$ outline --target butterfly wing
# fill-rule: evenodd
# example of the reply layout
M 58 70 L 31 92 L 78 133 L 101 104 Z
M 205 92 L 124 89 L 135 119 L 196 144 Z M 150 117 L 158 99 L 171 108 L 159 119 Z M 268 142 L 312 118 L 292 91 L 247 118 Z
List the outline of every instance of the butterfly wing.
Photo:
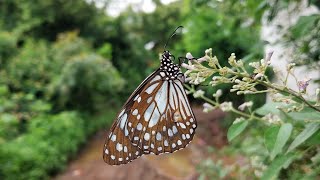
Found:
M 116 165 L 125 164 L 141 156 L 143 152 L 141 150 L 138 146 L 133 145 L 128 137 L 128 119 L 131 112 L 132 106 L 136 100 L 138 102 L 138 98 L 135 99 L 136 96 L 140 94 L 141 91 L 149 81 L 153 79 L 155 75 L 159 73 L 159 70 L 154 72 L 144 80 L 132 94 L 128 99 L 117 116 L 117 118 L 111 127 L 109 133 L 108 137 L 106 138 L 103 150 L 103 158 L 105 162 L 111 165 Z
M 185 147 L 192 140 L 197 124 L 184 89 L 182 83 L 178 80 L 164 80 L 159 73 L 142 90 L 138 96 L 143 100 L 139 101 L 135 101 L 131 109 L 131 114 L 129 114 L 129 125 L 128 123 L 129 137 L 133 145 L 137 145 L 142 150 L 144 154 L 152 153 L 157 154 L 166 153 L 170 153 Z
M 129 98 L 118 115 L 117 119 L 110 129 L 110 133 L 105 142 L 103 156 L 105 162 L 112 165 L 125 164 L 139 157 L 143 154 L 155 153 L 153 154 L 170 153 L 185 147 L 192 140 L 197 124 L 184 89 L 182 83 L 178 80 L 167 80 L 165 76 L 158 69 L 139 85 L 139 86 Z

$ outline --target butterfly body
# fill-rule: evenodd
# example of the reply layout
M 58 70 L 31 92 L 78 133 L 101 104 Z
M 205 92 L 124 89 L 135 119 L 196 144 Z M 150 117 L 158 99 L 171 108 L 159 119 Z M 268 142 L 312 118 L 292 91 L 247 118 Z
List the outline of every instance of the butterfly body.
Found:
M 161 64 L 159 69 L 154 72 L 142 82 L 129 98 L 118 115 L 116 120 L 112 126 L 109 134 L 105 142 L 103 153 L 103 157 L 105 162 L 111 165 L 118 165 L 128 163 L 144 154 L 154 154 L 171 153 L 185 147 L 192 139 L 197 126 L 195 118 L 191 108 L 183 86 L 184 80 L 184 76 L 180 69 L 180 65 L 172 63 L 173 54 L 172 56 L 169 51 L 164 51 L 161 57 Z

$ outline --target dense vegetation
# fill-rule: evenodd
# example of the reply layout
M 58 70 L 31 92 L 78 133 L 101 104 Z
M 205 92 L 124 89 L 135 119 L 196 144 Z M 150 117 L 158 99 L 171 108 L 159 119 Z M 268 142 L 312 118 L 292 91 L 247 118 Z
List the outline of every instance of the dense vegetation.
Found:
M 231 53 L 235 53 L 245 62 L 245 66 L 257 59 L 263 57 L 263 43 L 260 38 L 261 19 L 266 12 L 270 19 L 275 18 L 278 11 L 289 6 L 287 1 L 277 1 L 273 3 L 252 0 L 240 1 L 235 0 L 222 2 L 213 0 L 178 1 L 166 6 L 159 1 L 154 1 L 158 8 L 152 13 L 137 12 L 129 8 L 118 17 L 109 17 L 104 10 L 96 7 L 93 1 L 75 0 L 71 1 L 55 0 L 42 1 L 38 0 L 23 1 L 15 0 L 1 0 L 0 5 L 0 179 L 47 179 L 64 168 L 68 159 L 74 157 L 79 147 L 91 135 L 99 129 L 104 128 L 111 123 L 118 108 L 141 81 L 159 66 L 158 53 L 163 51 L 163 46 L 175 27 L 185 25 L 185 31 L 171 40 L 168 47 L 176 56 L 184 56 L 186 52 L 191 52 L 196 57 L 202 57 L 205 49 L 212 47 L 215 54 L 222 60 L 221 65 L 231 67 L 227 60 Z M 286 42 L 297 44 L 297 54 L 293 60 L 300 64 L 308 64 L 316 67 L 319 57 L 319 40 L 319 15 L 302 17 L 288 32 Z M 270 161 L 262 147 L 253 143 L 263 139 L 264 134 L 254 129 L 246 132 L 246 143 L 234 140 L 229 152 L 243 153 L 244 156 L 254 155 L 263 157 L 267 165 Z M 234 92 L 220 98 L 224 100 L 234 100 L 235 105 L 239 105 L 246 101 L 251 100 L 255 102 L 254 110 L 265 103 L 265 93 L 256 96 L 242 94 L 239 96 Z M 205 86 L 206 94 L 211 96 L 217 89 L 228 91 L 233 85 L 223 84 L 218 86 Z M 313 141 L 313 153 L 307 155 L 316 156 L 318 141 Z M 289 178 L 290 172 L 284 170 L 281 176 Z M 211 175 L 200 167 L 203 176 Z M 234 119 L 233 115 L 227 122 L 228 126 Z M 248 151 L 247 147 L 256 148 L 256 151 Z M 309 160 L 304 156 L 297 162 Z M 296 177 L 304 172 L 300 168 Z M 309 3 L 319 6 L 316 0 Z M 313 32 L 306 37 L 305 33 L 309 31 Z M 301 62 L 301 57 L 309 60 Z M 293 133 L 298 134 L 302 127 Z M 275 127 L 275 131 L 279 132 L 279 127 Z M 201 100 L 194 100 L 196 104 Z

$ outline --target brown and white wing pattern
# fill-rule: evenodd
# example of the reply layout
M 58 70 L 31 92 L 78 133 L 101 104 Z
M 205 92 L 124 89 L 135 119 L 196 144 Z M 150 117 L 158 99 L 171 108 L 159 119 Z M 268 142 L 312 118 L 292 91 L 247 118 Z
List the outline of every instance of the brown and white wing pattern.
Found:
M 132 107 L 131 113 L 129 116 L 129 122 L 128 126 L 129 136 L 133 145 L 140 147 L 144 154 L 152 153 L 157 154 L 166 153 L 166 152 L 170 153 L 185 147 L 192 139 L 197 125 L 191 108 L 190 107 L 186 94 L 181 82 L 178 80 L 170 80 L 166 81 L 160 80 L 158 81 L 150 82 L 150 86 L 148 86 L 142 90 L 138 98 L 141 96 L 143 100 L 141 101 L 135 101 Z M 161 79 L 159 74 L 159 79 Z
M 183 76 L 178 65 L 172 63 L 171 60 L 172 55 L 167 51 L 162 54 L 161 67 L 142 82 L 139 86 L 129 98 L 118 115 L 116 120 L 112 126 L 104 144 L 103 153 L 103 158 L 105 162 L 111 165 L 118 165 L 128 163 L 144 154 L 154 154 L 171 153 L 187 146 L 193 138 L 197 124 L 181 81 L 179 76 Z

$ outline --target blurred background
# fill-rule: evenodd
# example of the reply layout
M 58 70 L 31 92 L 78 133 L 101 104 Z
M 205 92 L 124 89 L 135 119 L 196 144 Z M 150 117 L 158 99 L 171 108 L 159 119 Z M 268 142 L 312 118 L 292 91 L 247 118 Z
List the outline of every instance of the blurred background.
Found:
M 301 76 L 313 76 L 312 87 L 318 86 L 320 74 L 320 17 L 319 13 L 320 1 L 314 0 L 228 0 L 188 0 L 184 1 L 166 0 L 68 0 L 31 0 L 27 1 L 13 0 L 0 0 L 0 179 L 165 179 L 255 179 L 263 169 L 253 155 L 265 153 L 259 142 L 262 137 L 256 135 L 260 128 L 250 129 L 245 141 L 234 141 L 231 145 L 227 141 L 225 132 L 235 118 L 232 114 L 225 114 L 218 110 L 208 113 L 201 112 L 203 103 L 190 97 L 199 125 L 195 139 L 188 148 L 169 155 L 143 157 L 125 166 L 111 167 L 102 161 L 102 147 L 107 131 L 121 106 L 142 80 L 159 67 L 159 56 L 167 39 L 178 25 L 185 26 L 182 32 L 171 39 L 168 48 L 177 58 L 190 52 L 196 57 L 202 57 L 206 48 L 211 48 L 223 64 L 227 66 L 227 60 L 232 52 L 247 63 L 263 58 L 266 52 L 274 51 L 274 65 L 281 70 L 289 62 L 294 62 L 299 65 Z M 256 108 L 266 103 L 266 95 L 252 96 L 238 96 L 230 92 L 223 100 L 232 100 L 236 106 L 248 100 L 255 101 Z M 214 93 L 218 87 L 205 87 L 208 95 Z M 221 86 L 224 92 L 228 91 L 229 86 Z

